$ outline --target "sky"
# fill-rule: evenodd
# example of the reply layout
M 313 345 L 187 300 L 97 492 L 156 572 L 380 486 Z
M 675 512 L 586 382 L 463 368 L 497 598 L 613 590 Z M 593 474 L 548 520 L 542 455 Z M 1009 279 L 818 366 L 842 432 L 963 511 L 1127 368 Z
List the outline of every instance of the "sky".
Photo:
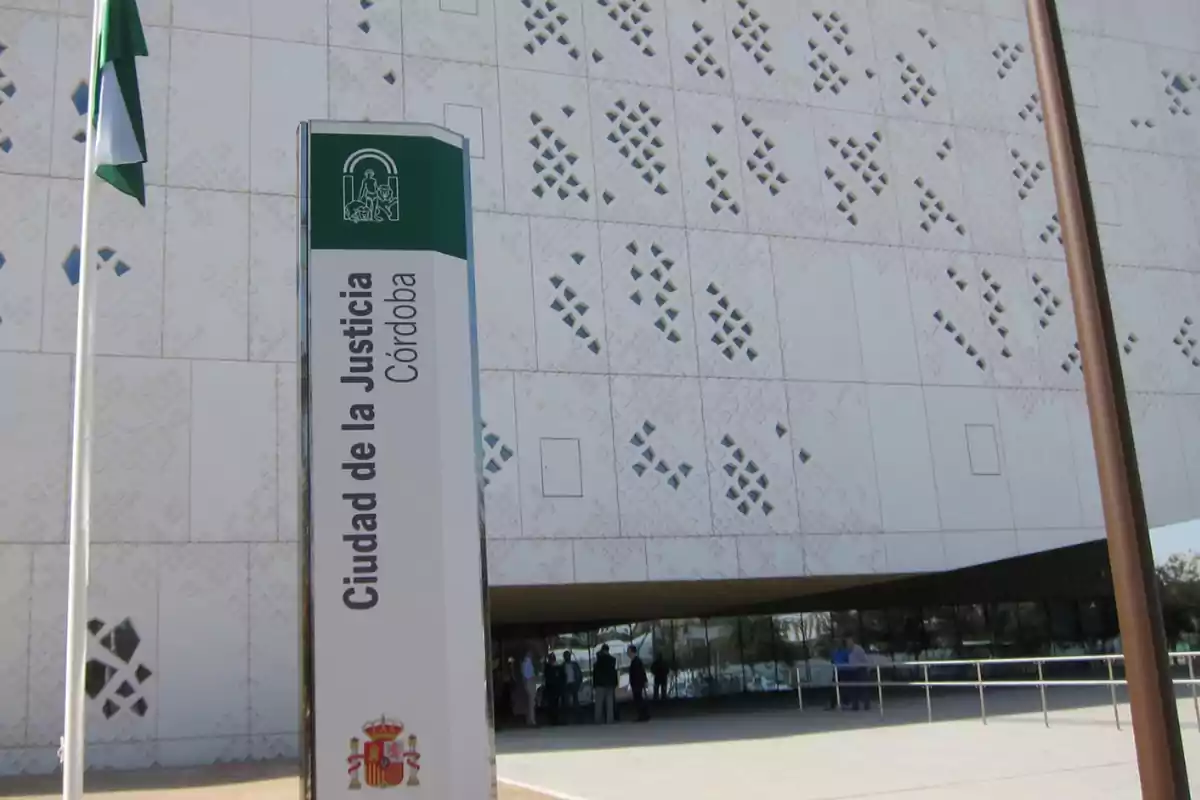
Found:
M 1151 541 L 1156 563 L 1160 564 L 1166 561 L 1172 554 L 1184 552 L 1193 552 L 1200 553 L 1200 519 L 1192 521 L 1151 529 Z

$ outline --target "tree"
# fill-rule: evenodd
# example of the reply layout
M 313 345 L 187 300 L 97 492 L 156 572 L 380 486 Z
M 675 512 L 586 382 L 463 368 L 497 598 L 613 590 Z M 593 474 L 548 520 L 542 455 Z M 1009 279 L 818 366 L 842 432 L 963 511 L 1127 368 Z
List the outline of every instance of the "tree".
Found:
M 1169 642 L 1173 643 L 1200 634 L 1200 555 L 1191 552 L 1172 554 L 1166 562 L 1156 567 L 1163 609 L 1164 625 Z

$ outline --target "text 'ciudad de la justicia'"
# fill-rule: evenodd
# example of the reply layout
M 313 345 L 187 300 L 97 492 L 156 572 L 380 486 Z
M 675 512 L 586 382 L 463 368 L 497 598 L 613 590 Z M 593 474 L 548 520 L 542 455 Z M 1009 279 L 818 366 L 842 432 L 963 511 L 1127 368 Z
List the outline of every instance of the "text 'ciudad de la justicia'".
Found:
M 382 370 L 383 379 L 391 383 L 412 384 L 420 379 L 418 341 L 418 288 L 416 275 L 412 273 L 393 273 L 383 295 L 384 319 L 377 324 L 375 281 L 372 273 L 350 273 L 347 277 L 347 289 L 338 293 L 346 302 L 347 315 L 339 320 L 348 350 L 347 369 L 340 379 L 340 383 L 359 388 L 364 398 L 349 405 L 341 430 L 353 435 L 347 445 L 347 456 L 341 467 L 356 483 L 356 491 L 342 493 L 342 498 L 349 506 L 351 532 L 343 533 L 342 539 L 352 550 L 351 575 L 343 577 L 343 603 L 352 610 L 369 610 L 379 603 L 378 516 L 378 497 L 375 484 L 379 451 L 374 439 L 376 427 L 376 406 L 371 397 L 376 388 L 377 354 L 387 363 Z

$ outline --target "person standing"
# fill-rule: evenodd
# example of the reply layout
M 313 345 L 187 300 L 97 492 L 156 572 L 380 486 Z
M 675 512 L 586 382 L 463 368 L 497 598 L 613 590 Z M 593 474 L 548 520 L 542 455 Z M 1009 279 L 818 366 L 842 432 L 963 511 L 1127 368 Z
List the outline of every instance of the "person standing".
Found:
M 834 650 L 831 657 L 831 662 L 835 675 L 835 687 L 831 693 L 830 703 L 827 709 L 832 710 L 839 710 L 839 700 L 841 699 L 841 706 L 846 705 L 845 700 L 840 698 L 838 684 L 841 680 L 850 680 L 850 673 L 848 669 L 849 661 L 849 652 L 843 641 Z
M 647 701 L 645 695 L 648 681 L 645 667 L 638 653 L 637 647 L 631 643 L 628 648 L 628 653 L 630 658 L 629 673 L 630 686 L 632 691 L 639 722 L 648 721 L 650 717 Z
M 521 685 L 523 692 L 524 707 L 526 719 L 526 726 L 535 727 L 537 723 L 536 716 L 536 690 L 535 673 L 532 653 L 527 651 L 521 664 Z
M 595 720 L 596 724 L 605 723 L 612 723 L 614 719 L 614 696 L 618 681 L 616 662 L 614 657 L 610 654 L 608 644 L 603 644 L 595 660 L 593 670 L 593 680 L 595 700 Z
M 494 723 L 498 725 L 507 712 L 506 704 L 509 696 L 508 675 L 503 661 L 495 656 L 492 660 L 492 674 L 490 686 L 492 697 L 492 716 Z
M 562 666 L 564 677 L 562 700 L 562 706 L 567 723 L 576 722 L 579 692 L 582 685 L 582 671 L 570 650 L 564 650 Z
M 508 717 L 515 722 L 521 718 L 524 714 L 522 679 L 520 673 L 520 666 L 514 658 L 510 656 L 506 660 L 506 670 L 505 685 L 507 690 L 506 699 L 508 703 L 506 710 Z
M 667 697 L 667 689 L 670 670 L 665 660 L 660 653 L 657 652 L 651 666 L 651 672 L 654 682 L 653 697 L 656 702 L 664 701 Z
M 544 666 L 544 678 L 543 699 L 550 725 L 559 725 L 559 711 L 564 684 L 564 672 L 562 666 L 558 664 L 556 656 L 553 652 L 547 654 Z
M 863 709 L 869 711 L 871 706 L 869 686 L 866 685 L 869 680 L 869 671 L 870 661 L 863 647 L 851 637 L 847 637 L 846 646 L 848 653 L 848 663 L 852 680 L 860 685 L 853 687 L 851 708 L 857 711 L 861 702 Z

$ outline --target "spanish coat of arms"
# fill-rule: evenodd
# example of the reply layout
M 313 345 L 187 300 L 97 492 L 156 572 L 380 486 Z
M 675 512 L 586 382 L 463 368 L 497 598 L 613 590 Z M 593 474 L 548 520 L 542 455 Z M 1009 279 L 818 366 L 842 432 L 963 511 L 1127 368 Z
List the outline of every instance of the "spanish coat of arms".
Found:
M 382 716 L 363 725 L 362 731 L 366 738 L 365 743 L 357 737 L 350 738 L 350 754 L 347 760 L 350 779 L 349 790 L 359 790 L 363 788 L 386 789 L 404 786 L 414 787 L 419 785 L 420 756 L 417 737 L 411 734 L 404 740 L 404 724 Z

